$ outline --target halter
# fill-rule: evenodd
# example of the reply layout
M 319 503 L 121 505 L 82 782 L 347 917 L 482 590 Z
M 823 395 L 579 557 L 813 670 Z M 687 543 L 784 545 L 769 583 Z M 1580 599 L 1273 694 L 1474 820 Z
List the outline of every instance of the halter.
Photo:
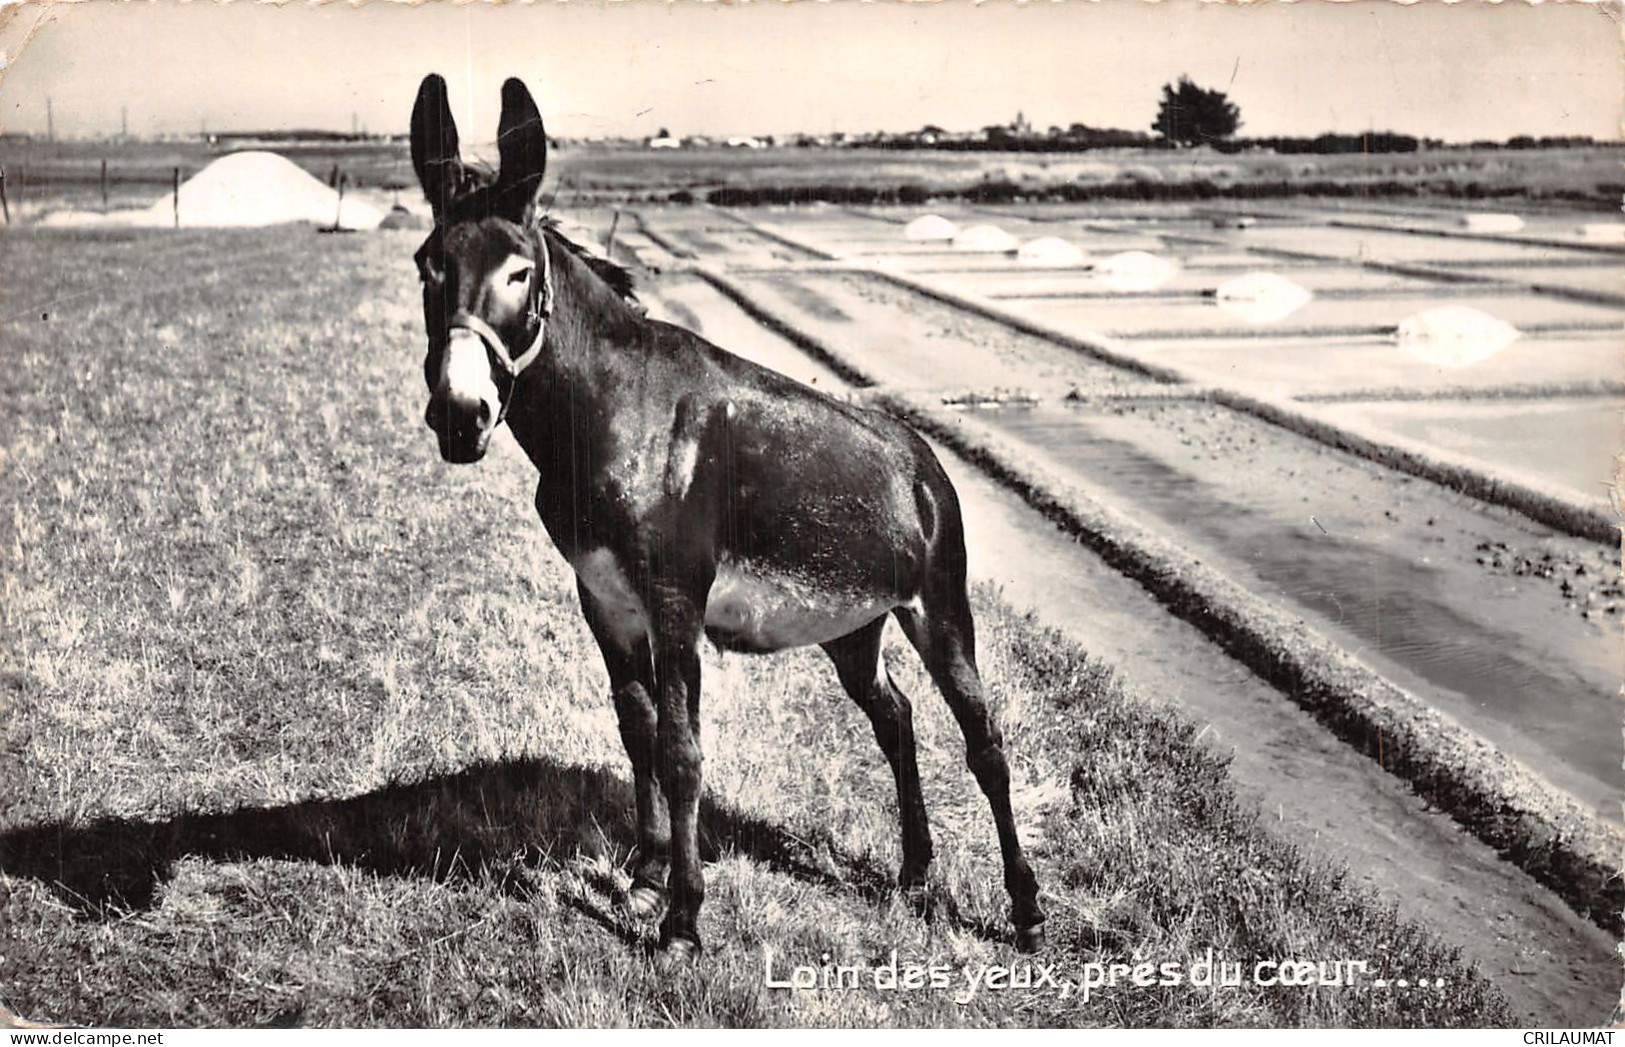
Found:
M 527 322 L 536 324 L 536 333 L 528 348 L 517 357 L 511 356 L 505 341 L 485 320 L 467 310 L 460 310 L 452 316 L 448 325 L 448 332 L 461 328 L 474 334 L 486 345 L 489 357 L 512 383 L 537 359 L 543 347 L 547 323 L 553 312 L 554 296 L 551 275 L 551 260 L 546 240 L 544 236 L 540 240 L 540 259 L 541 281 L 532 280 L 533 295 L 527 315 Z M 505 400 L 500 414 L 505 415 L 507 407 Z

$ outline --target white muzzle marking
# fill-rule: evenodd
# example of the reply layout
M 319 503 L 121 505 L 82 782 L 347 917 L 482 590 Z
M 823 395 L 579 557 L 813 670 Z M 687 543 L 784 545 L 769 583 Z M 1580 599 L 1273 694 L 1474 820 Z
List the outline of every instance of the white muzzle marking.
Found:
M 446 345 L 444 378 L 446 390 L 451 402 L 459 404 L 487 404 L 489 408 L 488 419 L 496 419 L 500 405 L 499 391 L 491 375 L 491 363 L 485 343 L 477 334 L 453 329 Z

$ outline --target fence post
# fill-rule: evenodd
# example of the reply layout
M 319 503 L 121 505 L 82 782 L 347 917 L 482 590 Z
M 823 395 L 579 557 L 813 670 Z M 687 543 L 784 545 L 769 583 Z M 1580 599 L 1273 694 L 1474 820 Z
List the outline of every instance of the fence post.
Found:
M 6 179 L 4 167 L 0 165 L 0 210 L 3 210 L 5 223 L 9 225 L 10 221 L 9 208 L 9 204 L 6 197 L 5 188 Z
M 613 254 L 618 224 L 621 216 L 621 210 L 617 207 L 613 213 L 611 224 L 606 241 L 605 248 L 605 257 L 612 262 L 614 258 Z
M 104 211 L 108 208 L 108 163 L 105 158 L 101 160 L 100 171 L 100 182 L 101 198 Z
M 178 229 L 180 225 L 179 194 L 180 182 L 180 170 L 178 166 L 173 169 L 172 177 L 173 191 L 174 227 Z

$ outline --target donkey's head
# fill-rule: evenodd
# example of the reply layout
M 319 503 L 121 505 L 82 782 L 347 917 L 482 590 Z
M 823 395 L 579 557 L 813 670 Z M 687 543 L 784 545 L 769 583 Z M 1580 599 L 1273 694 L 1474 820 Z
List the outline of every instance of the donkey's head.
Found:
M 430 396 L 425 419 L 436 434 L 444 460 L 461 463 L 477 462 L 485 453 L 492 432 L 503 419 L 519 375 L 541 353 L 551 301 L 551 261 L 538 218 L 537 196 L 545 169 L 547 142 L 542 120 L 528 90 L 515 78 L 504 83 L 498 133 L 499 170 L 496 175 L 463 164 L 444 79 L 430 74 L 420 86 L 411 121 L 411 153 L 416 173 L 434 212 L 434 229 L 415 255 L 421 280 L 428 345 L 424 368 Z

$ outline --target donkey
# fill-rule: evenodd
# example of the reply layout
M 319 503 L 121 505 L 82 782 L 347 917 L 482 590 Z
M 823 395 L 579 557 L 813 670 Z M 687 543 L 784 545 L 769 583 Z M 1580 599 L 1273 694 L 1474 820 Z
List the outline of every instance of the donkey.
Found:
M 517 78 L 503 85 L 496 174 L 463 164 L 444 80 L 431 74 L 420 85 L 411 121 L 412 163 L 435 216 L 433 230 L 417 252 L 427 336 L 428 422 L 448 463 L 477 463 L 503 421 L 540 474 L 534 505 L 549 536 L 576 573 L 581 609 L 604 659 L 635 788 L 636 856 L 626 907 L 640 920 L 659 915 L 663 962 L 677 964 L 697 956 L 704 887 L 696 831 L 702 777 L 699 732 L 702 635 L 724 649 L 761 653 L 818 643 L 831 658 L 844 689 L 867 715 L 895 778 L 902 832 L 901 890 L 922 890 L 933 850 L 919 779 L 910 701 L 892 684 L 879 653 L 886 616 L 894 615 L 949 704 L 965 737 L 967 763 L 992 807 L 1018 948 L 1034 951 L 1044 938 L 1037 882 L 1018 842 L 1000 729 L 985 700 L 975 661 L 962 520 L 955 490 L 926 442 L 890 415 L 849 405 L 730 354 L 685 329 L 648 319 L 628 304 L 629 279 L 562 237 L 540 211 L 548 139 L 532 96 Z

